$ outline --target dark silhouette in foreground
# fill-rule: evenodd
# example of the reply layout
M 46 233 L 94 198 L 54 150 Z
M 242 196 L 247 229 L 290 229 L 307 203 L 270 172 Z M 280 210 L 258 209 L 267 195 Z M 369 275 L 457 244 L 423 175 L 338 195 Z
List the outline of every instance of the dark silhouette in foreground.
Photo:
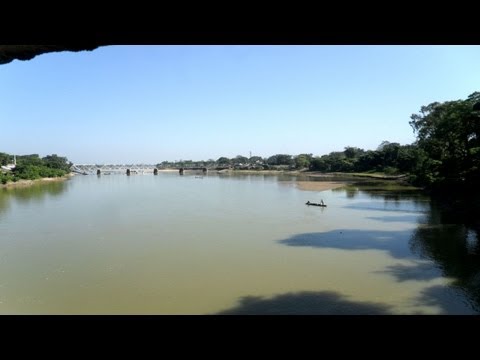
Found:
M 390 314 L 390 306 L 380 303 L 351 301 L 346 297 L 338 293 L 330 291 L 306 291 L 295 293 L 289 293 L 278 295 L 272 298 L 265 298 L 254 296 L 241 297 L 239 304 L 235 307 L 216 314 L 223 315 L 385 315 Z

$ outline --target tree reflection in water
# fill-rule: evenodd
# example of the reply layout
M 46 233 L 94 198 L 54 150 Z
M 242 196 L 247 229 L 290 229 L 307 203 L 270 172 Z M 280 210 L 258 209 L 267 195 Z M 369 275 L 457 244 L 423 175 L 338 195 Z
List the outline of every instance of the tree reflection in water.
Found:
M 400 189 L 395 190 L 391 187 L 365 182 L 360 182 L 345 188 L 347 197 L 352 198 L 356 197 L 363 193 L 374 199 L 382 199 L 389 202 L 394 201 L 409 200 L 426 210 L 421 218 L 421 222 L 413 232 L 409 241 L 410 251 L 422 259 L 433 261 L 436 267 L 442 276 L 454 279 L 452 287 L 461 292 L 473 310 L 480 313 L 480 228 L 478 212 L 478 205 L 472 198 L 463 200 L 458 198 L 438 200 L 439 199 L 425 199 L 424 195 L 412 189 L 405 191 Z M 393 266 L 387 271 L 400 281 L 429 279 L 435 277 L 435 271 L 423 263 L 419 263 L 415 268 L 404 266 Z M 435 304 L 443 308 L 445 313 L 452 313 L 454 307 L 447 299 L 456 297 L 451 294 L 451 290 L 436 286 L 423 292 L 419 302 Z M 402 221 L 401 216 L 391 220 Z M 332 191 L 342 191 L 342 189 L 336 189 Z

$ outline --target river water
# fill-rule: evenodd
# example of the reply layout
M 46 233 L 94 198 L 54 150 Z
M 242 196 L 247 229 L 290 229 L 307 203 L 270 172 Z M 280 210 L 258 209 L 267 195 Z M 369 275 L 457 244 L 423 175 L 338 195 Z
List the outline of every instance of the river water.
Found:
M 480 305 L 480 271 L 478 233 L 463 224 L 442 222 L 441 214 L 428 198 L 415 190 L 373 182 L 353 183 L 344 188 L 319 192 L 299 190 L 289 177 L 254 175 L 236 176 L 163 173 L 157 175 L 131 175 L 76 176 L 67 181 L 38 184 L 28 188 L 0 189 L 0 314 L 479 314 Z M 328 208 L 305 206 L 306 201 L 319 202 L 323 199 Z

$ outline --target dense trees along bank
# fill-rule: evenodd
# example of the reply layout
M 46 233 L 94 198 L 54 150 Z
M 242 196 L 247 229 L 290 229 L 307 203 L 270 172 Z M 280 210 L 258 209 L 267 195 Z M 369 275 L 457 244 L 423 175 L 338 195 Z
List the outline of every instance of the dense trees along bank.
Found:
M 0 173 L 0 183 L 5 184 L 10 181 L 15 182 L 19 180 L 31 180 L 50 177 L 60 177 L 69 173 L 71 164 L 66 157 L 57 156 L 56 154 L 50 155 L 40 158 L 38 154 L 33 154 L 31 155 L 26 155 L 16 156 L 16 166 L 9 170 L 3 169 Z M 0 165 L 6 167 L 13 162 L 14 156 L 6 153 L 0 153 Z
M 355 147 L 347 147 L 342 151 L 336 151 L 326 155 L 315 157 L 311 154 L 301 154 L 294 156 L 286 154 L 278 154 L 265 158 L 254 156 L 249 158 L 239 155 L 234 158 L 221 157 L 217 160 L 199 161 L 195 162 L 190 160 L 174 162 L 163 161 L 158 167 L 186 167 L 191 166 L 228 167 L 238 169 L 307 169 L 313 171 L 350 173 L 355 172 L 372 173 L 379 172 L 389 175 L 406 174 L 412 184 L 434 190 L 456 187 L 464 187 L 473 191 L 480 178 L 480 92 L 475 92 L 464 100 L 449 101 L 441 103 L 436 102 L 420 108 L 420 113 L 411 115 L 410 124 L 418 139 L 412 144 L 404 145 L 384 141 L 374 150 L 366 150 Z
M 295 156 L 287 154 L 278 154 L 265 158 L 254 156 L 247 157 L 239 155 L 234 158 L 221 157 L 216 160 L 212 159 L 202 161 L 182 160 L 174 162 L 165 161 L 156 165 L 160 168 L 199 167 L 268 170 L 306 169 L 311 171 L 351 173 L 355 172 L 370 173 L 380 172 L 389 175 L 406 174 L 412 184 L 437 192 L 447 189 L 454 191 L 461 190 L 477 193 L 476 185 L 480 179 L 480 92 L 475 92 L 466 99 L 440 103 L 436 102 L 421 107 L 420 113 L 411 115 L 410 124 L 418 139 L 412 144 L 406 145 L 384 141 L 374 150 L 366 150 L 355 147 L 347 147 L 342 151 L 336 151 L 326 155 L 300 154 Z M 2 183 L 12 180 L 62 176 L 69 172 L 70 164 L 67 158 L 51 155 L 41 158 L 37 155 L 17 156 L 17 167 L 11 171 L 1 171 L 0 178 Z M 0 165 L 10 164 L 13 156 L 0 152 Z

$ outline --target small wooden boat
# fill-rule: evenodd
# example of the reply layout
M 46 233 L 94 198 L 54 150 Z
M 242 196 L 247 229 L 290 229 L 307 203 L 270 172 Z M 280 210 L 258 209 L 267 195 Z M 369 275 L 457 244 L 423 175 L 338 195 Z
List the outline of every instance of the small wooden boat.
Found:
M 305 204 L 308 205 L 323 207 L 327 207 L 328 206 L 322 203 L 313 203 L 309 201 Z

